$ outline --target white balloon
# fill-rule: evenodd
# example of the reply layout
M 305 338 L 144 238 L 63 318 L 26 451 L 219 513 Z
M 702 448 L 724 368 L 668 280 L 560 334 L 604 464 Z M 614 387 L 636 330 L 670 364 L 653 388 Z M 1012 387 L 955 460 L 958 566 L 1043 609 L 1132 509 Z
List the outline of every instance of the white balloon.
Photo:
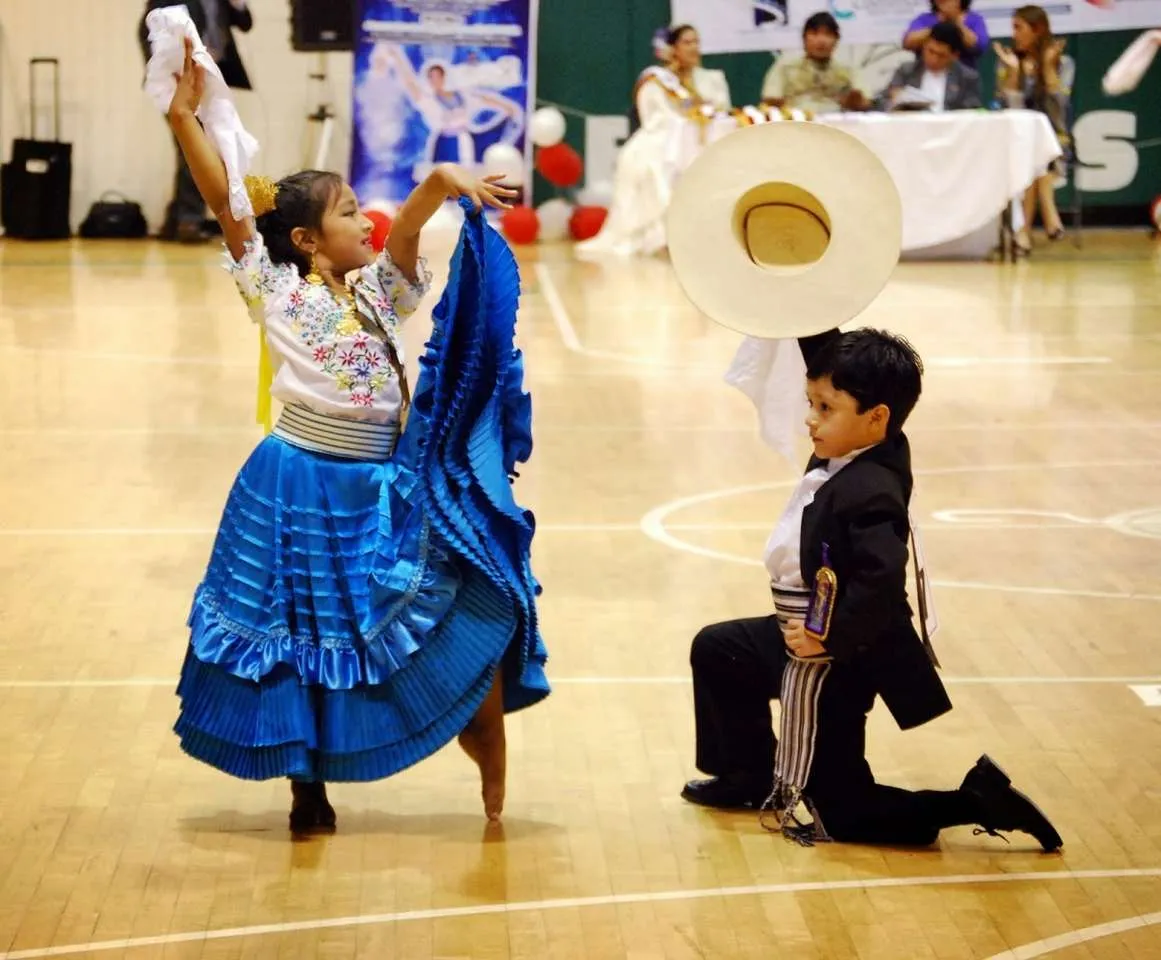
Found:
M 540 240 L 545 241 L 557 241 L 566 239 L 570 235 L 569 224 L 574 208 L 565 200 L 561 198 L 556 198 L 545 201 L 536 209 L 540 224 Z
M 578 192 L 577 197 L 578 205 L 583 206 L 609 208 L 612 202 L 613 194 L 613 184 L 607 179 L 588 184 Z
M 555 107 L 542 107 L 533 113 L 529 126 L 529 132 L 532 143 L 539 147 L 548 147 L 558 144 L 563 140 L 566 129 L 566 121 L 564 115 Z
M 523 185 L 525 178 L 525 161 L 521 152 L 515 147 L 509 144 L 497 143 L 488 147 L 482 158 L 483 171 L 485 176 L 501 176 L 508 185 L 515 187 Z
M 379 211 L 393 218 L 396 211 L 395 205 L 384 199 L 377 198 L 362 205 L 363 211 Z

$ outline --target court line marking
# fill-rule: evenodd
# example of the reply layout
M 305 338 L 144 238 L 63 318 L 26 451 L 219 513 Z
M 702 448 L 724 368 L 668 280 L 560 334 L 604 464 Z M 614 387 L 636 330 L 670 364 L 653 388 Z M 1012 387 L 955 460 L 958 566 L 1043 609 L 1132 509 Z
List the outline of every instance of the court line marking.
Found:
M 1069 947 L 1133 930 L 1161 924 L 1161 911 L 1144 915 L 1099 924 L 1075 930 L 1020 946 L 991 956 L 986 960 L 1032 960 Z
M 217 528 L 111 527 L 105 528 L 92 527 L 64 528 L 0 528 L 0 537 L 85 537 L 211 536 L 217 534 Z M 640 530 L 640 523 L 587 524 L 537 524 L 536 533 L 546 532 L 567 533 L 587 532 L 610 533 L 622 532 L 637 534 Z
M 722 488 L 671 500 L 652 509 L 641 518 L 640 527 L 645 536 L 671 549 L 718 561 L 761 568 L 765 566 L 760 559 L 742 556 L 693 544 L 672 535 L 666 521 L 667 517 L 695 505 L 745 494 L 791 488 L 798 483 L 797 478 Z M 913 472 L 917 476 L 943 476 L 982 473 L 1017 472 L 1023 470 L 1052 470 L 1124 467 L 1155 467 L 1161 465 L 1160 460 L 1139 460 L 1065 461 L 1058 462 L 993 464 L 920 469 Z M 982 590 L 1020 594 L 1161 602 L 1161 595 L 1139 592 L 1121 593 L 1109 591 L 1072 589 L 1055 587 L 996 584 L 974 581 L 932 579 L 932 585 L 949 589 Z
M 571 352 L 600 359 L 612 360 L 647 367 L 659 367 L 725 375 L 725 363 L 720 371 L 703 363 L 655 358 L 597 349 L 584 346 L 547 265 L 541 261 L 533 266 L 540 292 L 563 344 Z M 1006 355 L 991 357 L 961 356 L 924 358 L 924 363 L 927 367 L 953 370 L 974 368 L 982 366 L 1014 367 L 1047 366 L 1105 366 L 1113 364 L 1113 358 L 1106 356 L 1032 356 L 1024 357 Z
M 29 436 L 33 437 L 42 436 L 47 438 L 97 436 L 105 437 L 114 436 L 137 437 L 166 436 L 239 435 L 260 437 L 262 435 L 260 426 L 208 426 L 172 427 L 114 427 L 92 428 L 54 428 L 48 427 L 0 428 L 0 436 L 17 437 Z
M 682 889 L 666 891 L 497 903 L 318 919 L 198 931 L 19 950 L 0 953 L 0 960 L 36 960 L 40 958 L 242 938 L 266 936 L 348 927 L 375 926 L 417 921 L 653 903 L 850 890 L 865 890 L 930 886 L 971 886 L 985 884 L 1033 883 L 1060 880 L 1126 879 L 1161 877 L 1160 868 L 1153 868 L 946 875 L 799 882 L 731 887 Z
M 112 527 L 38 528 L 0 528 L 0 537 L 93 537 L 208 536 L 217 533 L 216 528 Z M 1063 530 L 1120 532 L 1100 521 L 1081 523 L 1028 523 L 1012 522 L 977 524 L 954 522 L 933 516 L 924 526 L 924 531 L 933 530 L 953 532 L 982 532 L 1012 530 Z M 615 523 L 537 524 L 536 533 L 641 533 L 641 522 Z M 769 532 L 771 524 L 722 522 L 706 523 L 667 524 L 665 529 L 680 532 Z
M 228 434 L 261 437 L 259 426 L 194 426 L 185 427 L 105 427 L 83 428 L 29 427 L 0 428 L 0 436 L 23 437 L 43 436 L 47 438 L 95 436 L 187 436 Z M 909 434 L 987 431 L 1014 432 L 1065 430 L 1092 430 L 1104 433 L 1161 429 L 1161 419 L 1113 424 L 1084 421 L 1037 422 L 1033 423 L 991 422 L 964 423 L 942 426 L 915 426 L 907 428 Z M 581 425 L 569 423 L 543 428 L 548 433 L 659 433 L 751 434 L 757 437 L 757 426 L 713 425 L 695 424 L 666 426 L 662 431 L 652 425 L 600 424 Z
M 199 366 L 253 368 L 256 361 L 247 361 L 208 356 L 155 355 L 101 351 L 88 351 L 63 348 L 39 348 L 5 345 L 0 345 L 0 352 L 48 356 L 63 356 L 76 359 L 109 361 L 158 365 Z
M 996 677 L 948 676 L 940 677 L 945 684 L 1014 686 L 1021 685 L 1124 685 L 1129 687 L 1161 684 L 1161 675 L 1153 676 L 1000 676 Z M 60 679 L 26 680 L 0 680 L 0 689 L 75 689 L 176 687 L 178 680 L 177 676 L 169 678 Z M 619 677 L 576 676 L 572 677 L 550 677 L 552 685 L 562 686 L 687 686 L 692 682 L 688 676 L 625 676 Z

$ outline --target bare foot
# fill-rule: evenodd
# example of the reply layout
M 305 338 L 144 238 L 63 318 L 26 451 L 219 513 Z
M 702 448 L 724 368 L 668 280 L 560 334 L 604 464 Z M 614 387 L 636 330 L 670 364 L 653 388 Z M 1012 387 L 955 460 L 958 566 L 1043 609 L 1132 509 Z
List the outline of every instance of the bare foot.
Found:
M 492 687 L 476 714 L 458 738 L 460 745 L 480 769 L 483 801 L 488 820 L 495 822 L 499 821 L 505 798 L 506 766 L 506 743 L 501 676 L 497 669 Z
M 481 777 L 482 795 L 486 815 L 491 822 L 499 821 L 504 805 L 506 781 L 506 740 L 502 714 L 498 722 L 483 723 L 478 715 L 459 736 L 459 742 L 464 751 L 479 767 Z

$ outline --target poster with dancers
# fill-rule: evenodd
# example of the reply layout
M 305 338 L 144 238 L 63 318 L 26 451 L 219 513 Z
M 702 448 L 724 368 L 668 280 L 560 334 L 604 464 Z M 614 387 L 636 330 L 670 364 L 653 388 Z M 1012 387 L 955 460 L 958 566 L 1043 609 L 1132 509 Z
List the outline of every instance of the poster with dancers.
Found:
M 840 23 L 844 44 L 898 43 L 912 18 L 931 9 L 928 0 L 794 0 L 671 0 L 672 18 L 674 23 L 690 22 L 699 29 L 702 53 L 765 51 L 801 48 L 803 23 L 811 14 L 828 9 Z M 1059 0 L 1043 5 L 1051 19 L 1053 31 L 1058 35 L 1152 27 L 1161 23 L 1161 0 Z M 990 36 L 1009 37 L 1012 10 L 1020 4 L 1008 0 L 975 0 L 970 8 L 985 19 Z
M 361 0 L 359 36 L 355 54 L 351 184 L 365 204 L 398 205 L 436 163 L 453 162 L 484 172 L 485 154 L 503 161 L 490 163 L 491 170 L 518 163 L 527 177 L 532 158 L 526 135 L 527 119 L 534 106 L 537 0 Z

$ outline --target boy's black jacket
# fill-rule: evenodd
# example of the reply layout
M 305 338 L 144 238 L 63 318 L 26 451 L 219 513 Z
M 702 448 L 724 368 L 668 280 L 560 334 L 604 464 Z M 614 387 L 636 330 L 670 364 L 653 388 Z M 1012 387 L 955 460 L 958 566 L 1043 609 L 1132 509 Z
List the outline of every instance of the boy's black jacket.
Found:
M 811 585 L 823 561 L 824 543 L 837 580 L 837 597 L 825 648 L 836 661 L 865 673 L 902 730 L 916 727 L 945 713 L 953 706 L 913 624 L 906 588 L 910 527 L 908 508 L 913 485 L 909 443 L 901 432 L 863 453 L 826 482 L 803 512 L 800 547 L 803 581 Z M 799 340 L 808 365 L 812 357 L 837 331 Z M 826 461 L 812 457 L 806 470 L 825 465 Z

